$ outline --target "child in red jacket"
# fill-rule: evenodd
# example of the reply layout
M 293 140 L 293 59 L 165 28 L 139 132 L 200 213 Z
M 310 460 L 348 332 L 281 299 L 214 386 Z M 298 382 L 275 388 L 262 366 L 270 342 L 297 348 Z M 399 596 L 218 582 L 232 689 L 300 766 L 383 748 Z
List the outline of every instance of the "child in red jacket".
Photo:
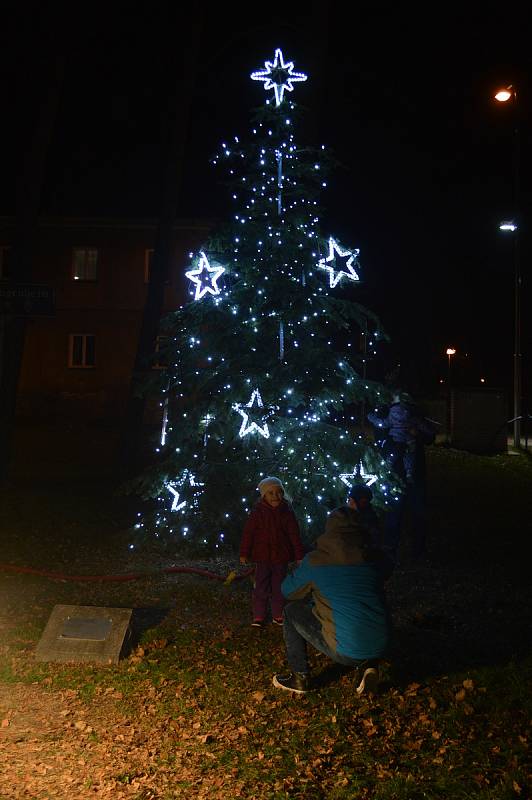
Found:
M 252 625 L 258 627 L 264 625 L 269 599 L 271 603 L 272 618 L 275 624 L 282 625 L 285 601 L 280 586 L 286 575 L 289 563 L 303 559 L 304 551 L 300 536 L 298 523 L 292 508 L 284 498 L 284 489 L 281 481 L 275 477 L 266 477 L 257 485 L 262 498 L 252 509 L 244 528 L 240 549 L 240 564 L 255 562 L 255 579 L 252 597 L 253 620 Z

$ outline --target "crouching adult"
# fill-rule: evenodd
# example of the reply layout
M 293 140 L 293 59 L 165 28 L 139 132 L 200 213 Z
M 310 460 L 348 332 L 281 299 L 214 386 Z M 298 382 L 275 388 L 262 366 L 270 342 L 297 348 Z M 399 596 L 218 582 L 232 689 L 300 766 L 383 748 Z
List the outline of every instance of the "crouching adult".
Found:
M 326 522 L 325 533 L 318 538 L 314 550 L 307 554 L 297 569 L 286 577 L 281 587 L 284 595 L 289 601 L 285 608 L 283 629 L 287 660 L 292 671 L 286 674 L 276 674 L 273 679 L 274 686 L 302 695 L 311 688 L 307 651 L 307 643 L 328 656 L 336 663 L 357 668 L 355 681 L 357 694 L 376 691 L 379 679 L 378 661 L 385 653 L 390 639 L 390 623 L 384 595 L 384 582 L 391 572 L 392 562 L 372 545 L 370 530 L 356 507 L 343 506 L 330 513 Z

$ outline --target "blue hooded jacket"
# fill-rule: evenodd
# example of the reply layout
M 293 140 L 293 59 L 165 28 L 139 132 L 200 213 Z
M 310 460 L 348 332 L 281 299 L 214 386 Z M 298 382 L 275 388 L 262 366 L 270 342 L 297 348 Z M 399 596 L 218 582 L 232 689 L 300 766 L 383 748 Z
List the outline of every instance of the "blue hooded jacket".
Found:
M 316 549 L 307 555 L 298 568 L 283 581 L 282 592 L 290 600 L 307 598 L 312 602 L 313 612 L 320 622 L 323 637 L 332 651 L 347 657 L 358 660 L 378 658 L 387 650 L 390 634 L 390 623 L 384 595 L 384 581 L 391 571 L 391 564 L 381 552 L 372 547 L 369 531 L 360 519 L 358 512 L 348 507 L 342 507 L 332 512 L 327 519 L 325 533 L 316 541 Z

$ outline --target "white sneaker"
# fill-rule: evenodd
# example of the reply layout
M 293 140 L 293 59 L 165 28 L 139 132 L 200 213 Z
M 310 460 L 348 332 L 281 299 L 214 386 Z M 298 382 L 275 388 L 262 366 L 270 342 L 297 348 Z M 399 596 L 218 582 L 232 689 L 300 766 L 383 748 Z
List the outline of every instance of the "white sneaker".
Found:
M 362 695 L 363 693 L 374 694 L 378 691 L 379 675 L 378 670 L 374 667 L 369 667 L 365 669 L 359 684 L 356 689 L 357 695 Z

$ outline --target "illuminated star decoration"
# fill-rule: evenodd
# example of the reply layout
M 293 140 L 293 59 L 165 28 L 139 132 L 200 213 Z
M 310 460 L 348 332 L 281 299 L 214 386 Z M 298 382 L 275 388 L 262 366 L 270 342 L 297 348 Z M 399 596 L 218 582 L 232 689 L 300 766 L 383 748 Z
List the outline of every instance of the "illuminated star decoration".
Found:
M 186 501 L 179 502 L 180 495 L 178 490 L 173 486 L 169 483 L 165 486 L 173 496 L 172 504 L 170 510 L 171 512 L 183 510 L 186 505 Z
M 217 283 L 218 280 L 225 271 L 225 268 L 221 266 L 211 266 L 204 252 L 200 252 L 199 268 L 185 272 L 187 278 L 196 284 L 194 300 L 199 300 L 208 292 L 214 295 L 220 294 L 220 289 Z
M 357 258 L 359 254 L 359 248 L 352 251 L 342 250 L 336 241 L 331 236 L 329 239 L 329 255 L 325 258 L 319 260 L 318 267 L 329 272 L 330 287 L 334 288 L 342 278 L 344 276 L 353 281 L 361 280 L 353 265 L 357 263 Z M 335 271 L 337 256 L 346 259 L 345 266 Z
M 182 478 L 177 482 L 169 482 L 165 485 L 169 492 L 173 495 L 173 499 L 170 511 L 182 511 L 187 504 L 186 500 L 179 502 L 180 493 L 176 487 L 177 486 L 182 489 L 188 478 L 189 485 L 196 489 L 205 485 L 203 483 L 196 481 L 195 476 L 189 470 L 185 470 Z
M 242 423 L 238 434 L 242 438 L 250 433 L 257 432 L 265 438 L 269 438 L 270 434 L 266 420 L 268 415 L 260 415 L 261 424 L 260 425 L 254 420 L 249 421 L 252 413 L 251 409 L 255 406 L 258 408 L 265 408 L 260 394 L 259 389 L 254 389 L 248 402 L 244 405 L 238 403 L 233 405 L 233 409 L 242 415 Z M 245 409 L 249 409 L 247 412 Z
M 258 81 L 264 81 L 264 90 L 269 90 L 273 88 L 275 94 L 276 106 L 280 106 L 283 101 L 284 91 L 293 91 L 293 82 L 300 82 L 308 80 L 306 74 L 293 71 L 294 67 L 294 62 L 284 62 L 282 51 L 278 48 L 276 49 L 273 63 L 269 61 L 265 61 L 265 69 L 251 73 L 251 79 Z
M 339 475 L 340 480 L 350 489 L 357 480 L 361 480 L 368 487 L 375 483 L 378 479 L 378 475 L 371 474 L 366 472 L 363 464 L 360 462 L 357 468 L 356 466 L 351 473 L 344 473 Z

